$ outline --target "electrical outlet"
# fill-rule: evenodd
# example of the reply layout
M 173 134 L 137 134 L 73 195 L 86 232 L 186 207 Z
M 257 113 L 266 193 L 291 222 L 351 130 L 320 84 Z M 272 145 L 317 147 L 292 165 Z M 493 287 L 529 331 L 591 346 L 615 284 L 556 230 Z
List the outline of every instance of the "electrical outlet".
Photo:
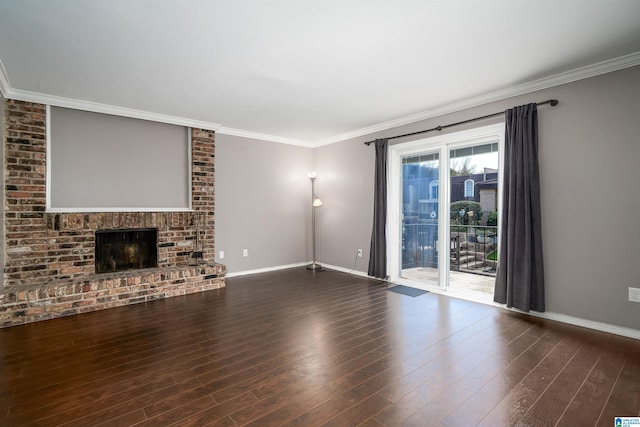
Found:
M 219 259 L 224 259 L 224 251 L 219 251 Z
M 634 302 L 639 302 L 640 304 L 640 288 L 629 287 L 628 289 L 629 301 Z
M 248 257 L 248 249 L 243 249 L 243 252 L 242 253 L 243 257 Z
M 363 255 L 363 251 L 362 249 L 358 249 L 357 252 L 357 257 L 362 257 Z

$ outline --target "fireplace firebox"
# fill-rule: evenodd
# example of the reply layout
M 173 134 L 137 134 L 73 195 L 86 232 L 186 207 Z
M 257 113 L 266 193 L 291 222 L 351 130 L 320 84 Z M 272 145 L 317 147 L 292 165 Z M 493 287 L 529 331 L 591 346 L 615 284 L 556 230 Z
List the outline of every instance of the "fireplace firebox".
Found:
M 135 229 L 101 230 L 96 231 L 95 236 L 95 264 L 97 273 L 103 273 L 133 269 L 137 269 L 157 267 L 157 229 L 153 228 L 147 229 Z

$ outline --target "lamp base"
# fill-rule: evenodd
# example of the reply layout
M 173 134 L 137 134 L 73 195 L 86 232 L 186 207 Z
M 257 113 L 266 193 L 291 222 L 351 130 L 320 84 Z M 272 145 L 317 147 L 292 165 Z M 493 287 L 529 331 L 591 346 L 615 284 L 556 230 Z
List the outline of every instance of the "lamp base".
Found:
M 323 267 L 319 264 L 315 262 L 313 262 L 313 263 L 306 266 L 307 270 L 320 271 L 324 271 Z

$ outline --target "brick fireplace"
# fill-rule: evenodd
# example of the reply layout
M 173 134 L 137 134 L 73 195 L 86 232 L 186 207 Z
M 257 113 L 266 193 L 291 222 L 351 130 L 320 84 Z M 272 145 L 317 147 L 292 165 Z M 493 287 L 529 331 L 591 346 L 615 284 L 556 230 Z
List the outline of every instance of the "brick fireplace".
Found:
M 104 273 L 134 269 L 151 268 L 157 267 L 157 228 L 144 228 L 142 229 L 119 229 L 99 230 L 95 232 L 95 269 L 96 273 Z
M 116 212 L 46 213 L 46 105 L 5 99 L 5 153 L 4 230 L 6 242 L 4 286 L 0 288 L 0 327 L 20 324 L 220 288 L 225 286 L 225 267 L 214 262 L 214 166 L 215 154 L 214 131 L 191 129 L 192 173 L 192 212 Z M 95 256 L 96 232 L 108 230 L 129 230 L 134 229 L 157 229 L 157 267 L 97 273 Z M 197 249 L 203 253 L 198 265 L 189 265 L 191 252 Z M 199 237 L 199 248 L 195 247 L 196 233 L 194 225 L 196 221 L 203 225 Z

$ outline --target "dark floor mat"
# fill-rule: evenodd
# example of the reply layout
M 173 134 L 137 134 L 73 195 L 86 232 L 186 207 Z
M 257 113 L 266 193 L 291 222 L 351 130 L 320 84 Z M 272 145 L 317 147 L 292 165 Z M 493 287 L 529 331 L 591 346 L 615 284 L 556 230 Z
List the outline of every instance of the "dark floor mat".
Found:
M 412 297 L 415 297 L 428 293 L 428 291 L 423 290 L 402 285 L 397 285 L 386 289 L 389 291 Z

